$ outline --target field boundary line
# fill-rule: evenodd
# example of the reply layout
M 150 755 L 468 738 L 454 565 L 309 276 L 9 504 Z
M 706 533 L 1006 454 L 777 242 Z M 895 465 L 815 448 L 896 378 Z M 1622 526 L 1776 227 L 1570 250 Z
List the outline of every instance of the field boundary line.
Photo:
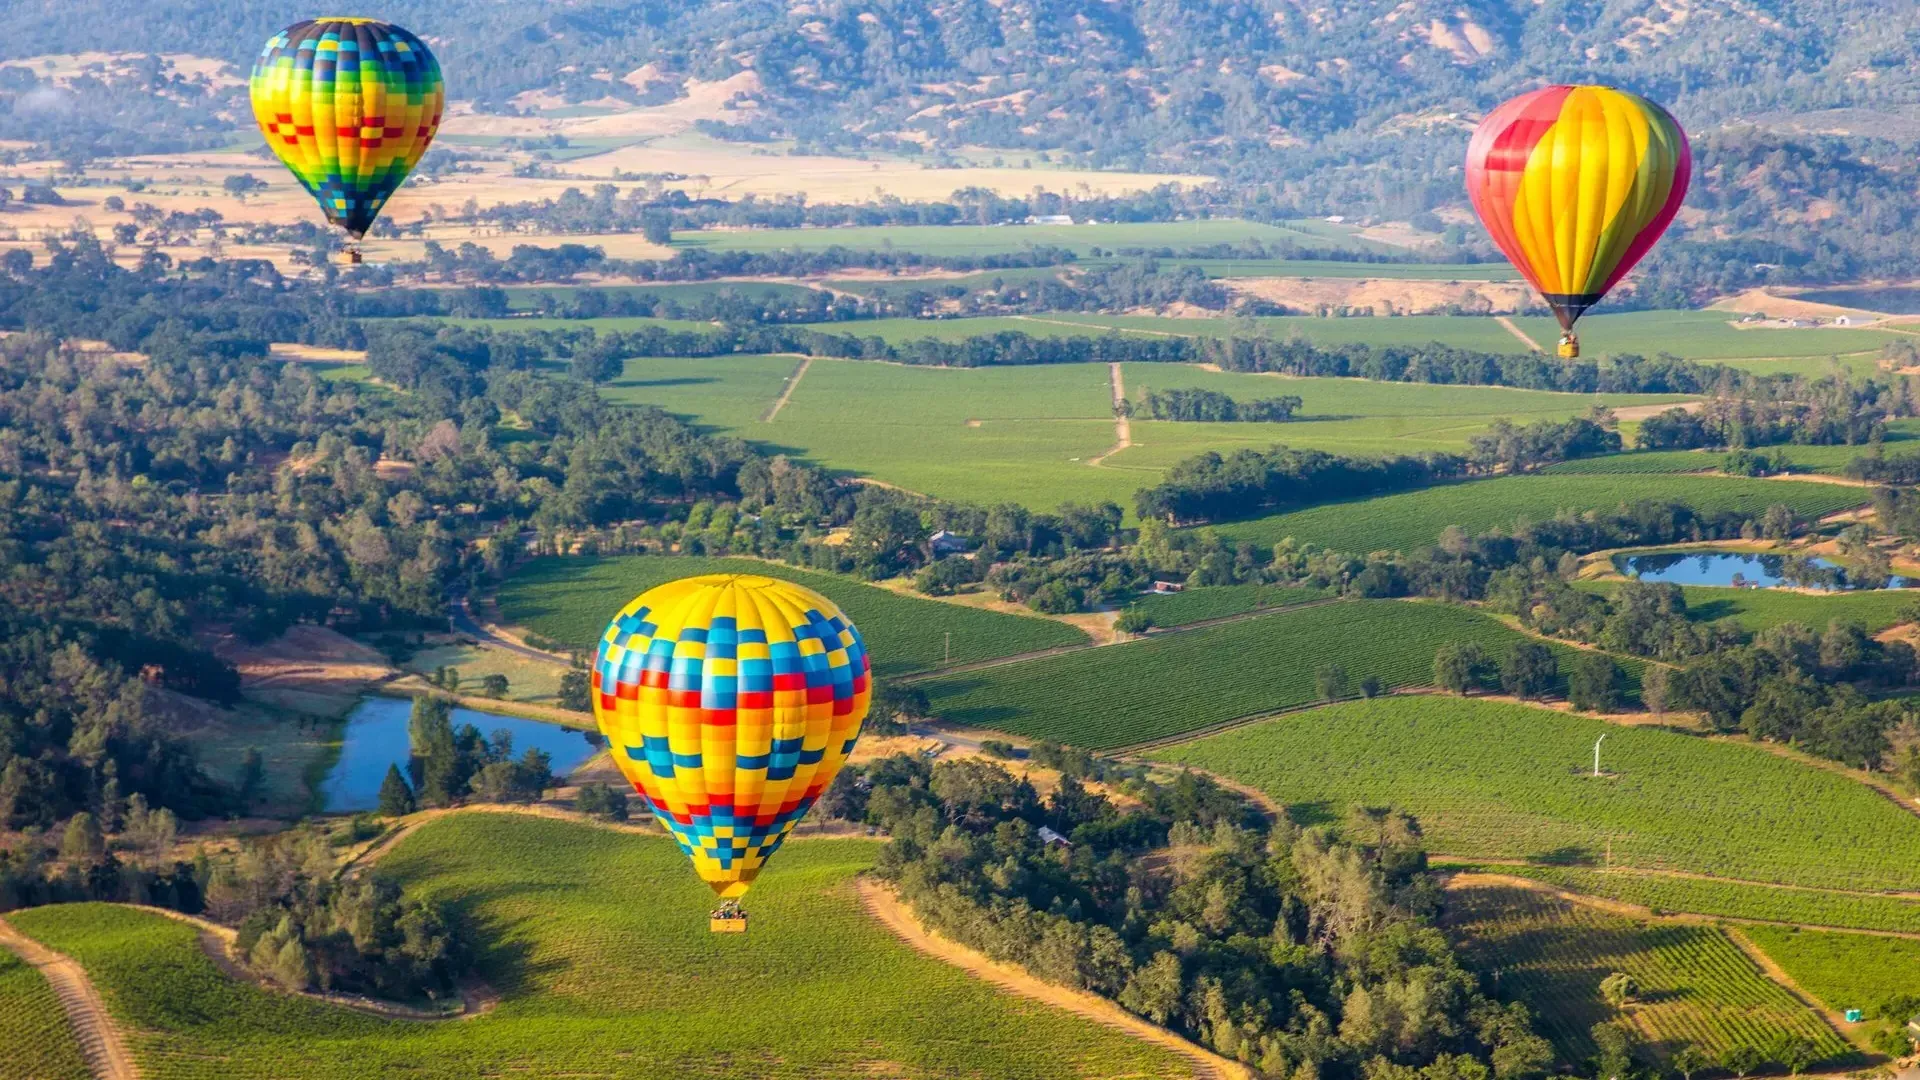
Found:
M 1455 867 L 1450 871 L 1449 882 L 1466 877 L 1463 888 L 1476 884 L 1496 884 L 1526 889 L 1551 895 L 1570 903 L 1637 920 L 1702 926 L 1762 926 L 1920 941 L 1920 932 L 1898 931 L 1829 926 L 1825 924 L 1664 910 L 1658 914 L 1650 906 L 1583 893 L 1552 883 L 1521 876 Z M 1485 860 L 1480 860 L 1480 865 L 1491 865 Z
M 1803 989 L 1781 965 L 1736 928 L 1727 926 L 1723 931 L 1729 939 L 1757 968 L 1762 976 L 1773 982 L 1822 1019 L 1844 1043 L 1865 1049 L 1847 1031 L 1843 1016 Z
M 1496 316 L 1496 322 L 1536 353 L 1542 353 L 1546 351 L 1523 330 L 1506 315 Z
M 931 669 L 903 675 L 893 681 L 911 683 L 956 674 L 960 674 L 1097 648 L 1104 648 L 1153 641 L 1191 631 L 1264 617 L 1294 612 L 1329 604 L 1344 602 L 1344 598 L 1331 597 L 1275 608 L 1262 608 L 1170 627 L 1157 628 L 1150 633 L 1104 644 L 1092 641 Z
M 104 1001 L 82 965 L 20 932 L 4 919 L 0 917 L 0 944 L 40 972 L 54 991 L 64 1010 L 80 1050 L 96 1080 L 139 1080 L 141 1075 L 116 1023 L 106 1008 Z
M 921 925 L 911 909 L 892 889 L 864 875 L 855 879 L 855 887 L 865 911 L 909 947 L 996 987 L 1082 1017 L 1182 1055 L 1192 1063 L 1194 1080 L 1253 1080 L 1248 1067 L 1226 1059 L 1169 1030 L 1138 1018 L 1102 996 L 1044 982 L 1017 966 L 996 961 Z
M 1106 460 L 1131 447 L 1130 428 L 1130 417 L 1123 411 L 1126 395 L 1121 362 L 1111 362 L 1109 366 L 1115 421 L 1116 442 L 1113 448 L 1087 462 L 1090 467 L 1101 467 Z
M 809 370 L 814 357 L 808 354 L 801 359 L 796 368 L 786 381 L 781 394 L 762 418 L 762 422 L 771 423 L 788 403 L 793 393 Z

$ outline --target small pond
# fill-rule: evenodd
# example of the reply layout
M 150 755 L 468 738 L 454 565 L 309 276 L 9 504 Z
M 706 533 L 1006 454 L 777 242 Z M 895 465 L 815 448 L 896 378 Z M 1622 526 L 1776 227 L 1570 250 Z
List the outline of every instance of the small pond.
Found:
M 377 808 L 379 790 L 391 764 L 406 770 L 410 758 L 409 728 L 412 700 L 371 696 L 360 703 L 348 717 L 341 756 L 322 783 L 323 809 L 328 812 L 353 812 Z M 605 741 L 597 734 L 543 722 L 487 713 L 465 708 L 454 708 L 451 718 L 455 730 L 470 723 L 486 735 L 501 729 L 511 733 L 515 756 L 533 747 L 550 754 L 552 773 L 563 777 L 598 751 Z
M 1618 555 L 1613 562 L 1620 572 L 1643 581 L 1691 585 L 1749 587 L 1803 587 L 1830 591 L 1910 587 L 1920 582 L 1896 575 L 1880 580 L 1867 577 L 1860 572 L 1817 557 L 1716 551 Z

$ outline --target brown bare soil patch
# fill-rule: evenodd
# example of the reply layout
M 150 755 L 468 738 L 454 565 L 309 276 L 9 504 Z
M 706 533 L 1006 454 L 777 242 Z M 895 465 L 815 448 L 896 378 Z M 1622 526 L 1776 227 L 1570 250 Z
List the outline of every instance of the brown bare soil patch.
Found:
M 1434 313 L 1455 305 L 1465 310 L 1496 314 L 1512 314 L 1521 311 L 1530 300 L 1530 287 L 1518 282 L 1446 281 L 1375 278 L 1350 279 L 1299 277 L 1233 279 L 1221 282 L 1235 293 L 1279 304 L 1295 310 L 1312 311 L 1321 308 L 1371 310 L 1377 315 Z
M 239 669 L 243 694 L 251 699 L 297 711 L 325 715 L 342 715 L 369 687 L 398 674 L 386 657 L 376 650 L 325 627 L 303 624 L 294 626 L 274 641 L 250 645 L 229 633 L 215 638 L 212 651 Z
M 1252 1074 L 1245 1066 L 1224 1058 L 1125 1011 L 1104 997 L 1043 982 L 1017 966 L 997 962 L 978 952 L 922 927 L 911 911 L 890 889 L 872 879 L 862 878 L 856 883 L 862 901 L 869 913 L 916 950 L 950 964 L 1000 988 L 1101 1023 L 1183 1055 L 1192 1065 L 1194 1077 L 1209 1080 L 1252 1080 Z

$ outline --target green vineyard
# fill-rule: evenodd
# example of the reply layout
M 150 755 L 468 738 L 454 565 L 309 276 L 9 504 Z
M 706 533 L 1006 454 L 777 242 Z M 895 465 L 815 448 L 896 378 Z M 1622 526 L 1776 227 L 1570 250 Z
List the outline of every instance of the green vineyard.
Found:
M 91 1075 L 58 998 L 41 973 L 0 947 L 0 1080 L 90 1080 Z
M 1447 897 L 1449 926 L 1475 966 L 1498 973 L 1494 983 L 1500 996 L 1525 1002 L 1536 1014 L 1536 1028 L 1552 1040 L 1564 1063 L 1582 1069 L 1596 1051 L 1588 1031 L 1599 1022 L 1623 1022 L 1660 1053 L 1669 1053 L 1687 1043 L 1713 1054 L 1738 1045 L 1764 1049 L 1784 1034 L 1812 1039 L 1823 1063 L 1846 1064 L 1855 1053 L 1818 1016 L 1773 982 L 1720 930 L 1703 926 L 1642 923 L 1589 910 L 1530 890 L 1499 886 L 1475 886 L 1452 890 Z M 1600 982 L 1616 971 L 1631 975 L 1639 988 L 1638 1000 L 1619 1009 L 1601 994 Z
M 503 998 L 495 1010 L 473 1019 L 435 1023 L 391 1020 L 265 991 L 227 977 L 202 953 L 193 927 L 146 912 L 98 903 L 42 908 L 9 915 L 20 930 L 82 961 L 128 1034 L 146 1080 L 355 1080 L 375 1076 L 446 1080 L 501 1076 L 811 1080 L 864 1075 L 1049 1080 L 1062 1076 L 1127 1080 L 1189 1075 L 1178 1055 L 1048 1005 L 1008 995 L 954 967 L 916 952 L 862 910 L 853 883 L 878 849 L 870 840 L 809 840 L 790 844 L 749 898 L 754 927 L 748 935 L 716 937 L 706 930 L 713 894 L 692 875 L 672 842 L 526 815 L 463 814 L 424 824 L 380 864 L 413 893 L 440 901 L 481 930 L 480 974 Z
M 1432 850 L 1466 858 L 1512 858 L 1545 863 L 1671 869 L 1753 881 L 1856 890 L 1909 888 L 1920 859 L 1920 819 L 1854 779 L 1778 757 L 1758 747 L 1604 722 L 1511 703 L 1432 696 L 1404 696 L 1299 712 L 1157 751 L 1150 756 L 1172 764 L 1190 764 L 1256 787 L 1283 804 L 1301 822 L 1337 818 L 1352 804 L 1397 806 L 1419 817 Z M 1603 777 L 1590 777 L 1594 743 L 1604 734 Z
M 1774 927 L 1745 927 L 1739 931 L 1783 968 L 1796 983 L 1837 1013 L 1856 1008 L 1869 1013 L 1884 1002 L 1895 997 L 1920 995 L 1920 940 L 1871 935 L 1816 931 L 1800 931 Z
M 604 558 L 552 558 L 534 562 L 503 584 L 498 595 L 503 617 L 575 649 L 593 650 L 611 617 L 641 592 L 675 578 L 712 573 L 760 574 L 800 583 L 830 597 L 859 628 L 873 655 L 876 673 L 887 677 L 941 666 L 949 654 L 955 664 L 1086 642 L 1088 637 L 1075 627 L 1048 619 L 1007 614 L 901 595 L 847 578 L 754 560 L 653 556 Z
M 1629 870 L 1603 871 L 1589 868 L 1545 866 L 1499 867 L 1498 872 L 1545 882 L 1578 893 L 1637 905 L 1658 911 L 1693 913 L 1718 917 L 1904 933 L 1920 933 L 1920 900 L 1738 882 L 1633 873 Z
M 1117 645 L 930 679 L 923 684 L 936 714 L 947 720 L 1096 749 L 1123 746 L 1178 734 L 1254 714 L 1310 704 L 1318 699 L 1315 672 L 1328 663 L 1343 666 L 1354 684 L 1372 675 L 1388 688 L 1430 686 L 1436 649 L 1446 642 L 1474 641 L 1496 658 L 1522 635 L 1488 616 L 1461 607 L 1375 599 L 1322 605 Z M 1563 671 L 1571 667 L 1573 651 L 1555 645 Z

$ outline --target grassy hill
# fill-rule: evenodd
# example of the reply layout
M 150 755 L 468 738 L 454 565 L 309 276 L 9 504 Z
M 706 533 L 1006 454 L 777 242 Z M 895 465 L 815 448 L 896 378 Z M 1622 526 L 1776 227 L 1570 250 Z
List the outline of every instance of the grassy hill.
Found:
M 92 1076 L 54 991 L 40 972 L 0 947 L 0 1047 L 7 1048 L 0 1055 L 0 1080 L 89 1080 Z
M 639 594 L 656 585 L 682 577 L 716 573 L 761 574 L 801 583 L 833 599 L 860 630 L 872 653 L 876 673 L 885 676 L 928 670 L 944 662 L 950 634 L 952 662 L 963 663 L 1088 641 L 1078 628 L 1052 620 L 1001 613 L 901 595 L 837 575 L 798 570 L 755 560 L 651 556 L 626 556 L 603 558 L 551 558 L 533 562 L 501 585 L 498 601 L 504 618 L 575 648 L 591 652 L 613 615 Z
M 1920 818 L 1853 779 L 1777 756 L 1755 745 L 1631 727 L 1510 703 L 1423 695 L 1352 703 L 1297 713 L 1153 752 L 1154 759 L 1204 768 L 1263 790 L 1303 821 L 1338 815 L 1354 803 L 1400 806 L 1420 818 L 1433 850 L 1466 857 L 1523 859 L 1573 865 L 1613 865 L 1680 870 L 1753 881 L 1860 890 L 1909 888 L 1920 852 Z M 1589 777 L 1595 741 L 1604 734 L 1602 779 Z
M 871 841 L 808 841 L 792 844 L 750 897 L 754 929 L 743 937 L 715 937 L 704 924 L 713 895 L 693 877 L 672 842 L 531 817 L 471 813 L 429 823 L 403 841 L 382 867 L 419 893 L 443 900 L 480 929 L 480 972 L 504 997 L 495 1011 L 470 1020 L 428 1023 L 387 1020 L 265 991 L 223 976 L 199 950 L 192 927 L 142 912 L 100 904 L 44 908 L 18 914 L 19 928 L 83 961 L 130 1037 L 147 1080 L 342 1080 L 378 1075 L 430 1080 L 508 1075 L 644 1078 L 817 1078 L 860 1075 L 1025 1080 L 1174 1077 L 1190 1071 L 1174 1054 L 1045 1005 L 1008 995 L 911 949 L 863 912 L 851 883 L 877 850 Z
M 933 678 L 922 683 L 936 714 L 946 719 L 1094 749 L 1123 746 L 1187 732 L 1248 715 L 1309 704 L 1318 699 L 1315 672 L 1327 663 L 1343 665 L 1354 683 L 1372 675 L 1391 688 L 1431 685 L 1434 654 L 1441 643 L 1474 640 L 1496 658 L 1522 635 L 1492 618 L 1468 609 L 1438 604 L 1380 600 L 1323 605 L 1106 647 Z M 1557 645 L 1563 671 L 1571 666 L 1571 651 Z

